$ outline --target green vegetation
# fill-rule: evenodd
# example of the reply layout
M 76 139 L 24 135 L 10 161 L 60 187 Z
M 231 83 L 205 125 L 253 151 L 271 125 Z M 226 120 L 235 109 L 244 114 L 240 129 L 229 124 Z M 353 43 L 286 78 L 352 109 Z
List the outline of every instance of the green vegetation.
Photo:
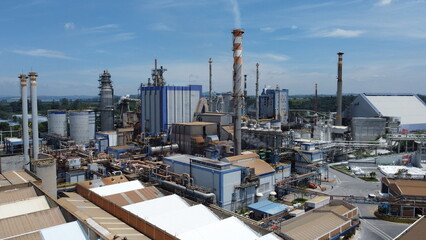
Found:
M 293 203 L 291 204 L 302 203 L 303 204 L 304 203 L 308 200 L 304 198 L 297 198 L 291 202 Z
M 375 178 L 367 177 L 358 177 L 361 179 L 365 181 L 372 182 L 378 182 L 378 179 L 374 177 Z
M 377 218 L 387 221 L 399 223 L 404 223 L 409 224 L 413 223 L 418 219 L 414 218 L 405 218 L 396 216 L 392 216 L 384 214 L 382 214 L 377 211 L 375 211 L 374 214 Z
M 345 165 L 332 165 L 334 166 L 329 166 L 332 168 L 336 170 L 344 173 L 351 174 L 351 172 L 347 166 Z

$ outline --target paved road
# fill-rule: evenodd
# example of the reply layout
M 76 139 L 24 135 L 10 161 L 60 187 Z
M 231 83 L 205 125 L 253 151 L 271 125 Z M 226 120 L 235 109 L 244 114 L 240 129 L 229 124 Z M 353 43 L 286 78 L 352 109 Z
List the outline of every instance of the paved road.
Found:
M 362 240 L 366 239 L 371 240 L 381 239 L 390 240 L 397 236 L 401 232 L 410 225 L 406 224 L 395 223 L 384 221 L 375 217 L 373 212 L 377 209 L 377 205 L 363 204 L 356 204 L 359 209 L 361 221 L 361 229 L 356 238 Z M 380 183 L 366 182 L 360 179 L 349 176 L 330 168 L 329 173 L 330 183 L 323 183 L 323 186 L 327 186 L 325 193 L 335 195 L 343 195 L 366 196 L 371 193 L 377 194 L 380 190 Z

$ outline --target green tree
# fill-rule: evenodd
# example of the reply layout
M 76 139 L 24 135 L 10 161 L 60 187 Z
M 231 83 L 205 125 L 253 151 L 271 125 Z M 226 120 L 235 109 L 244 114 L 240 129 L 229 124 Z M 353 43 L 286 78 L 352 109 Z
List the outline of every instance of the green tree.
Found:
M 376 178 L 377 175 L 376 172 L 372 171 L 373 172 L 370 172 L 369 176 L 370 174 L 370 178 Z

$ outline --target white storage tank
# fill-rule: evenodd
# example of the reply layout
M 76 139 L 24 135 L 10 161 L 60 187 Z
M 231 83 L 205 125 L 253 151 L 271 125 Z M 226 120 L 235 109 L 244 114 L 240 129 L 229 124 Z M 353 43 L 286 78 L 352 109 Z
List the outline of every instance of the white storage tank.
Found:
M 67 137 L 67 113 L 66 111 L 54 110 L 49 110 L 48 113 L 48 133 L 54 133 L 59 135 L 63 137 Z
M 74 140 L 76 143 L 83 144 L 87 144 L 92 139 L 94 139 L 95 125 L 95 119 L 94 112 L 92 111 L 73 111 L 69 113 L 70 121 L 70 138 Z

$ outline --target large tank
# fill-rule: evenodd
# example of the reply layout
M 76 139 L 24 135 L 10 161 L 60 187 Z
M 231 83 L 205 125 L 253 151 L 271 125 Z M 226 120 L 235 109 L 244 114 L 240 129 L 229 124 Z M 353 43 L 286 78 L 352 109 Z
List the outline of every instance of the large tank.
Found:
M 95 114 L 93 111 L 89 110 L 87 111 L 74 111 L 70 112 L 69 116 L 70 118 L 70 138 L 74 140 L 76 143 L 83 144 L 87 144 L 92 139 L 94 139 L 95 131 Z
M 54 110 L 49 110 L 48 113 L 48 133 L 54 133 L 59 135 L 63 137 L 67 137 L 67 113 L 66 111 Z

